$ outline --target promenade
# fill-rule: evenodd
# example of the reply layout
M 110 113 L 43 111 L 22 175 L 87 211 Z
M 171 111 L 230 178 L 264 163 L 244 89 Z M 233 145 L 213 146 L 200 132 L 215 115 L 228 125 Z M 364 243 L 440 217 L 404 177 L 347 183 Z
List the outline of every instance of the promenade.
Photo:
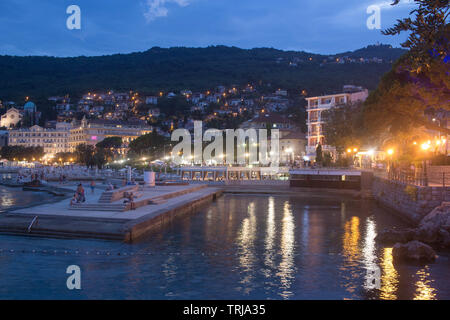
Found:
M 186 185 L 182 186 L 170 186 L 140 187 L 140 197 L 135 200 L 136 209 L 132 210 L 128 209 L 123 211 L 101 210 L 107 205 L 99 202 L 103 191 L 98 189 L 91 195 L 90 190 L 86 190 L 87 201 L 75 209 L 70 207 L 70 199 L 65 199 L 61 201 L 8 212 L 0 217 L 0 232 L 16 234 L 66 237 L 75 238 L 94 238 L 129 241 L 134 241 L 156 228 L 170 222 L 174 217 L 195 212 L 198 207 L 211 201 L 221 195 L 221 190 L 203 185 Z M 111 203 L 119 205 L 123 203 L 123 197 Z

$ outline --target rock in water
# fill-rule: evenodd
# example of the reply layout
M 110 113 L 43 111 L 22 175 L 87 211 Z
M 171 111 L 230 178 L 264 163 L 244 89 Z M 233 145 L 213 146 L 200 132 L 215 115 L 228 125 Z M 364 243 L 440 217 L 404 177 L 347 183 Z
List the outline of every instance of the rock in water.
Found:
M 415 230 L 413 229 L 407 228 L 403 229 L 389 228 L 391 229 L 386 229 L 382 231 L 377 235 L 376 240 L 387 244 L 404 243 L 414 240 L 415 234 Z
M 436 252 L 428 245 L 418 241 L 414 240 L 407 243 L 406 244 L 398 243 L 394 245 L 392 254 L 393 255 L 394 262 L 409 261 L 414 261 L 431 262 L 436 259 Z
M 442 206 L 437 207 L 422 219 L 419 225 L 419 228 L 423 226 L 434 227 L 437 229 L 450 227 L 450 202 L 444 202 L 440 205 Z
M 445 247 L 449 247 L 450 215 L 450 202 L 443 202 L 442 205 L 436 208 L 426 216 L 422 219 L 416 232 L 415 239 L 428 243 L 432 244 L 436 243 L 444 246 Z

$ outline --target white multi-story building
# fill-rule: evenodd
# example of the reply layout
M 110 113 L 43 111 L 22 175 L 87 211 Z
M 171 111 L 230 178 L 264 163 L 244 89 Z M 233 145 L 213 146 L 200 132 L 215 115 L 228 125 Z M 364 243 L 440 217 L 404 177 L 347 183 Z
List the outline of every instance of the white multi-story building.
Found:
M 368 90 L 361 87 L 349 86 L 344 86 L 343 93 L 320 96 L 306 98 L 308 103 L 307 108 L 308 117 L 307 118 L 307 127 L 308 127 L 306 152 L 310 159 L 314 159 L 316 154 L 316 149 L 319 143 L 322 145 L 322 150 L 330 152 L 331 154 L 335 156 L 336 152 L 335 148 L 326 144 L 326 138 L 323 129 L 324 119 L 321 117 L 323 112 L 337 106 L 344 105 L 348 103 L 353 103 L 366 100 L 368 96 Z
M 46 155 L 51 156 L 61 152 L 73 152 L 79 144 L 95 145 L 107 137 L 117 136 L 122 138 L 125 149 L 131 141 L 142 135 L 152 132 L 152 127 L 141 121 L 132 121 L 96 120 L 88 121 L 84 117 L 82 121 L 72 121 L 72 123 L 64 122 L 56 122 L 56 128 L 43 128 L 37 125 L 27 128 L 23 128 L 9 131 L 9 145 L 14 145 L 28 147 L 35 147 L 39 146 L 43 147 Z
M 52 129 L 43 128 L 37 125 L 27 128 L 23 128 L 9 131 L 9 145 L 13 145 L 28 147 L 35 147 L 40 146 L 44 148 L 44 152 L 49 155 L 55 155 L 56 153 L 69 151 L 69 137 L 71 125 L 70 123 L 60 122 L 56 124 L 56 128 Z
M 75 151 L 77 145 L 84 144 L 91 145 L 95 145 L 103 140 L 107 137 L 121 137 L 125 147 L 126 146 L 135 139 L 141 136 L 152 132 L 152 127 L 150 126 L 144 121 L 137 120 L 133 121 L 107 120 L 88 120 L 84 118 L 79 122 L 73 121 L 70 131 L 69 144 L 70 151 Z

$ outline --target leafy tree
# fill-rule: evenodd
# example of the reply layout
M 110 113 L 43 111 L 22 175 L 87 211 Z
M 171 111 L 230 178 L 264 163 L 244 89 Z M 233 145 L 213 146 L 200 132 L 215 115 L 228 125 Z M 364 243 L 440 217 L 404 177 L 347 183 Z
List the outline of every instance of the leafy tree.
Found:
M 448 22 L 449 14 L 449 0 L 413 0 L 419 6 L 410 12 L 410 16 L 414 14 L 414 18 L 408 17 L 400 20 L 392 27 L 381 32 L 385 35 L 397 35 L 405 32 L 409 33 L 408 39 L 401 45 L 410 50 L 408 54 L 411 70 L 415 69 L 416 72 L 420 72 L 424 68 L 429 68 L 431 63 L 436 59 L 444 62 L 445 59 L 449 60 L 450 26 Z M 400 0 L 395 0 L 392 5 L 397 5 Z
M 17 160 L 17 161 L 25 159 L 29 161 L 33 161 L 33 159 L 38 160 L 44 156 L 44 149 L 41 147 L 33 147 L 13 146 L 5 146 L 1 148 L 0 154 L 2 158 L 9 160 Z
M 77 146 L 75 151 L 76 157 L 79 163 L 86 165 L 86 167 L 91 167 L 95 165 L 94 157 L 95 149 L 92 145 L 81 144 Z
M 55 160 L 56 158 L 59 162 L 59 159 L 62 159 L 62 162 L 69 162 L 76 161 L 76 154 L 71 152 L 60 152 L 55 155 Z
M 321 164 L 322 164 L 323 160 L 322 144 L 321 146 L 320 142 L 316 148 L 316 160 L 315 158 L 316 163 Z
M 376 142 L 381 146 L 385 144 L 394 142 L 401 145 L 401 150 L 407 150 L 407 146 L 415 136 L 422 136 L 426 129 L 437 131 L 450 134 L 450 130 L 430 121 L 426 116 L 426 111 L 443 109 L 449 111 L 450 91 L 450 77 L 449 40 L 450 32 L 448 20 L 449 14 L 448 1 L 434 0 L 414 0 L 418 7 L 409 13 L 412 17 L 399 20 L 395 26 L 384 31 L 384 35 L 395 35 L 405 32 L 409 32 L 408 40 L 402 45 L 410 50 L 395 63 L 392 69 L 381 80 L 377 88 L 364 103 L 364 123 L 372 142 Z M 399 2 L 395 0 L 394 5 Z
M 98 143 L 96 145 L 97 148 L 110 149 L 120 148 L 122 145 L 122 139 L 123 138 L 114 136 L 115 137 L 106 137 L 105 139 Z
M 119 154 L 119 150 L 118 149 L 122 147 L 123 142 L 121 137 L 108 137 L 96 144 L 96 151 L 100 153 L 101 155 L 105 157 L 106 160 L 112 159 Z
M 328 152 L 324 152 L 323 159 L 323 166 L 328 167 L 330 167 L 332 163 L 332 157 L 331 153 L 327 151 Z
M 342 154 L 347 148 L 351 147 L 360 146 L 362 143 L 362 137 L 364 136 L 363 117 L 363 110 L 362 106 L 359 102 L 358 104 L 348 104 L 330 109 L 324 112 L 322 116 L 326 121 L 323 126 L 323 128 L 326 138 L 326 143 L 335 147 L 338 154 Z
M 169 140 L 164 137 L 157 134 L 156 129 L 154 131 L 148 134 L 141 136 L 134 140 L 129 144 L 130 154 L 133 155 L 138 155 L 140 156 L 144 154 L 149 156 L 153 158 L 157 158 L 163 154 L 164 146 L 170 144 Z
M 92 162 L 99 168 L 97 169 L 102 169 L 103 167 L 107 162 L 108 154 L 105 150 L 106 149 L 99 148 L 98 147 L 93 155 L 93 157 Z

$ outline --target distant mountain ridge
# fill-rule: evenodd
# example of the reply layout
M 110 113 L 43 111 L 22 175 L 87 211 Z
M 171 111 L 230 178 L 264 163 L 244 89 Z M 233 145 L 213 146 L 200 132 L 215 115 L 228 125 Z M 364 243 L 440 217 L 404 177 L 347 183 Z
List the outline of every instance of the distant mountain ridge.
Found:
M 264 84 L 268 91 L 278 87 L 290 90 L 306 90 L 310 94 L 319 94 L 332 91 L 340 90 L 344 84 L 362 85 L 370 89 L 374 89 L 382 75 L 390 69 L 392 63 L 407 51 L 386 45 L 375 45 L 349 52 L 332 55 L 325 55 L 294 51 L 286 51 L 269 48 L 241 49 L 236 47 L 214 46 L 203 48 L 189 48 L 183 47 L 163 48 L 155 47 L 143 52 L 90 57 L 85 56 L 66 58 L 31 56 L 22 57 L 14 56 L 0 56 L 0 100 L 8 100 L 21 99 L 25 96 L 36 97 L 45 97 L 65 94 L 78 95 L 91 90 L 135 90 L 149 94 L 162 90 L 206 90 L 218 85 L 242 85 L 247 83 Z M 379 58 L 379 62 L 347 62 L 357 59 L 363 59 Z

